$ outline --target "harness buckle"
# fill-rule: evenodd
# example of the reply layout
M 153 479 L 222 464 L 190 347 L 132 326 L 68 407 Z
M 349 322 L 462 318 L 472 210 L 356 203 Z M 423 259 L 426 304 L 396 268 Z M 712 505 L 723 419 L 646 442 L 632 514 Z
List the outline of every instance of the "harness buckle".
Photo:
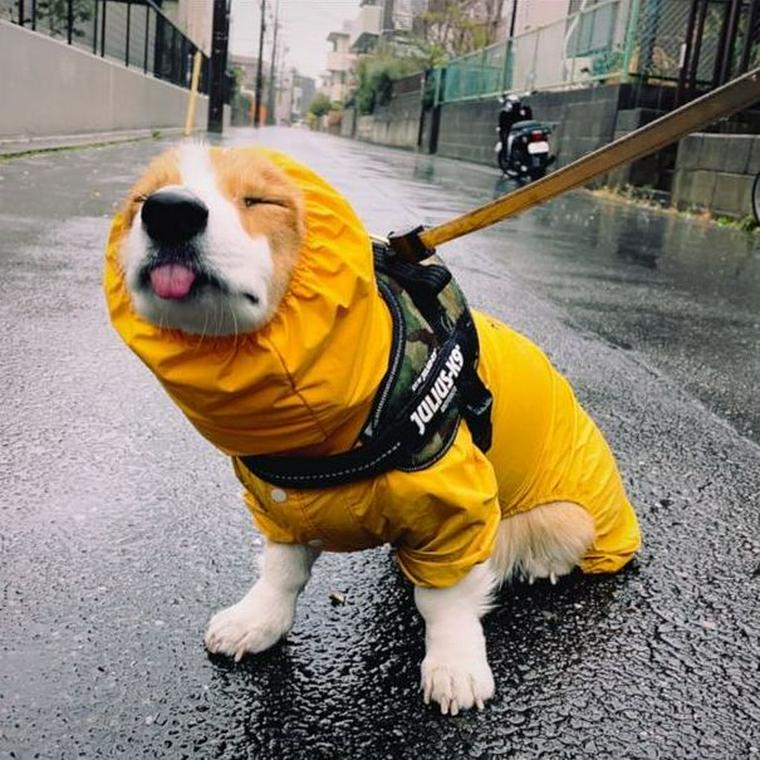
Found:
M 425 246 L 420 237 L 420 233 L 424 230 L 424 226 L 420 225 L 400 233 L 392 232 L 388 234 L 387 241 L 390 248 L 394 255 L 406 261 L 417 263 L 435 254 L 435 249 L 431 249 Z
M 490 449 L 492 441 L 492 431 L 491 414 L 493 403 L 492 395 L 476 375 L 477 381 L 469 379 L 461 383 L 462 398 L 461 411 L 469 429 L 474 443 L 481 451 L 486 452 Z

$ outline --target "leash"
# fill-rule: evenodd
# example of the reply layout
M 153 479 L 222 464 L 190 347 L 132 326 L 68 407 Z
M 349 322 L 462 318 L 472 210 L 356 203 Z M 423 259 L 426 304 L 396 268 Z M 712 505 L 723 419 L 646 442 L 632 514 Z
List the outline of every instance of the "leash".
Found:
M 390 233 L 388 241 L 393 252 L 406 260 L 419 261 L 430 256 L 439 245 L 481 229 L 553 198 L 617 167 L 644 157 L 713 122 L 749 107 L 760 101 L 760 68 L 756 68 L 701 97 L 535 181 L 504 196 L 432 228 L 417 227 L 402 233 Z

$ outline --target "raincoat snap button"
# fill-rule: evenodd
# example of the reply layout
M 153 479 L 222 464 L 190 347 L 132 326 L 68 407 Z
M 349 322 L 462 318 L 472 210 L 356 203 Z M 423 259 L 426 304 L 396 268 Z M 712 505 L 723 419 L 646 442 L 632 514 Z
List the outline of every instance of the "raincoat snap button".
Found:
M 286 492 L 278 488 L 276 488 L 271 491 L 271 496 L 272 500 L 278 503 L 281 503 L 287 500 L 287 496 Z

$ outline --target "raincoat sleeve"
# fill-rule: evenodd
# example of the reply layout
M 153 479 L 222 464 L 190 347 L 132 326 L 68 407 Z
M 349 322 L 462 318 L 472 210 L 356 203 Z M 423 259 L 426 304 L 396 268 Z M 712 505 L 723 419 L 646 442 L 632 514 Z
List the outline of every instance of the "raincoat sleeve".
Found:
M 393 495 L 387 507 L 391 523 L 401 528 L 393 542 L 397 549 L 399 565 L 406 576 L 417 586 L 440 588 L 456 585 L 476 564 L 486 561 L 492 553 L 501 516 L 497 495 L 497 484 L 492 466 L 472 441 L 466 424 L 461 423 L 456 439 L 449 450 L 438 462 L 419 472 L 392 471 L 385 476 L 388 493 Z

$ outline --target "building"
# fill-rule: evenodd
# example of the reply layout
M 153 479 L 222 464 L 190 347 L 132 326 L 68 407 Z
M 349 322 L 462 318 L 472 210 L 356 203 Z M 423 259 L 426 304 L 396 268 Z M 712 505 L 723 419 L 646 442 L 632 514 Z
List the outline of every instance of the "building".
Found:
M 258 61 L 258 57 L 239 54 L 230 54 L 228 57 L 229 67 L 233 69 L 239 69 L 242 73 L 240 83 L 243 88 L 254 90 L 256 85 L 256 80 Z M 268 74 L 269 68 L 269 63 L 265 60 L 262 65 L 262 71 L 263 75 Z
M 239 71 L 238 88 L 236 96 L 231 104 L 232 108 L 232 124 L 236 126 L 247 126 L 253 124 L 255 109 L 255 97 L 258 57 L 239 54 L 230 54 L 228 58 L 228 69 Z M 266 120 L 266 110 L 268 90 L 267 85 L 269 70 L 269 65 L 268 61 L 263 61 L 262 70 L 263 81 L 265 86 L 262 95 L 262 118 Z
M 304 120 L 307 114 L 308 109 L 316 93 L 316 84 L 313 78 L 300 75 L 296 68 L 292 67 L 284 70 L 280 76 L 277 88 L 277 94 L 275 106 L 275 122 L 280 125 L 289 125 Z
M 327 54 L 326 71 L 322 76 L 322 89 L 333 102 L 343 102 L 347 96 L 351 82 L 351 74 L 356 56 L 350 49 L 350 44 L 353 24 L 349 21 L 344 21 L 341 31 L 334 31 L 329 33 L 327 40 L 332 46 Z
M 386 3 L 386 8 L 384 16 L 384 33 L 391 32 L 412 32 L 414 24 L 414 19 L 427 9 L 427 0 L 391 0 Z
M 211 51 L 212 26 L 213 18 L 213 2 L 202 2 L 198 0 L 156 0 L 156 4 L 167 17 L 196 45 L 208 56 Z
M 293 79 L 293 96 L 291 100 L 290 115 L 291 123 L 304 120 L 314 97 L 317 93 L 317 83 L 310 77 L 306 77 L 296 73 Z
M 502 39 L 508 36 L 510 29 L 517 36 L 538 28 L 557 22 L 566 17 L 570 11 L 571 0 L 554 0 L 548 3 L 543 0 L 505 0 L 502 16 L 502 22 L 499 28 L 499 37 Z M 514 13 L 514 26 L 511 22 Z
M 359 55 L 371 52 L 375 49 L 381 40 L 393 41 L 403 41 L 414 30 L 414 21 L 428 6 L 428 0 L 361 0 L 359 13 L 351 23 L 350 49 Z
M 349 25 L 350 32 L 349 45 L 351 52 L 358 54 L 366 54 L 375 49 L 383 31 L 385 19 L 385 6 L 382 0 L 361 0 L 358 14 Z
M 321 81 L 320 91 L 325 93 L 332 102 L 343 103 L 357 85 L 355 69 L 357 59 L 374 51 L 381 40 L 387 40 L 396 54 L 403 56 L 406 42 L 414 27 L 414 20 L 428 6 L 428 0 L 360 0 L 358 12 L 353 20 L 344 21 L 340 31 L 331 31 L 326 40 L 332 45 L 327 54 L 326 71 L 320 75 Z

